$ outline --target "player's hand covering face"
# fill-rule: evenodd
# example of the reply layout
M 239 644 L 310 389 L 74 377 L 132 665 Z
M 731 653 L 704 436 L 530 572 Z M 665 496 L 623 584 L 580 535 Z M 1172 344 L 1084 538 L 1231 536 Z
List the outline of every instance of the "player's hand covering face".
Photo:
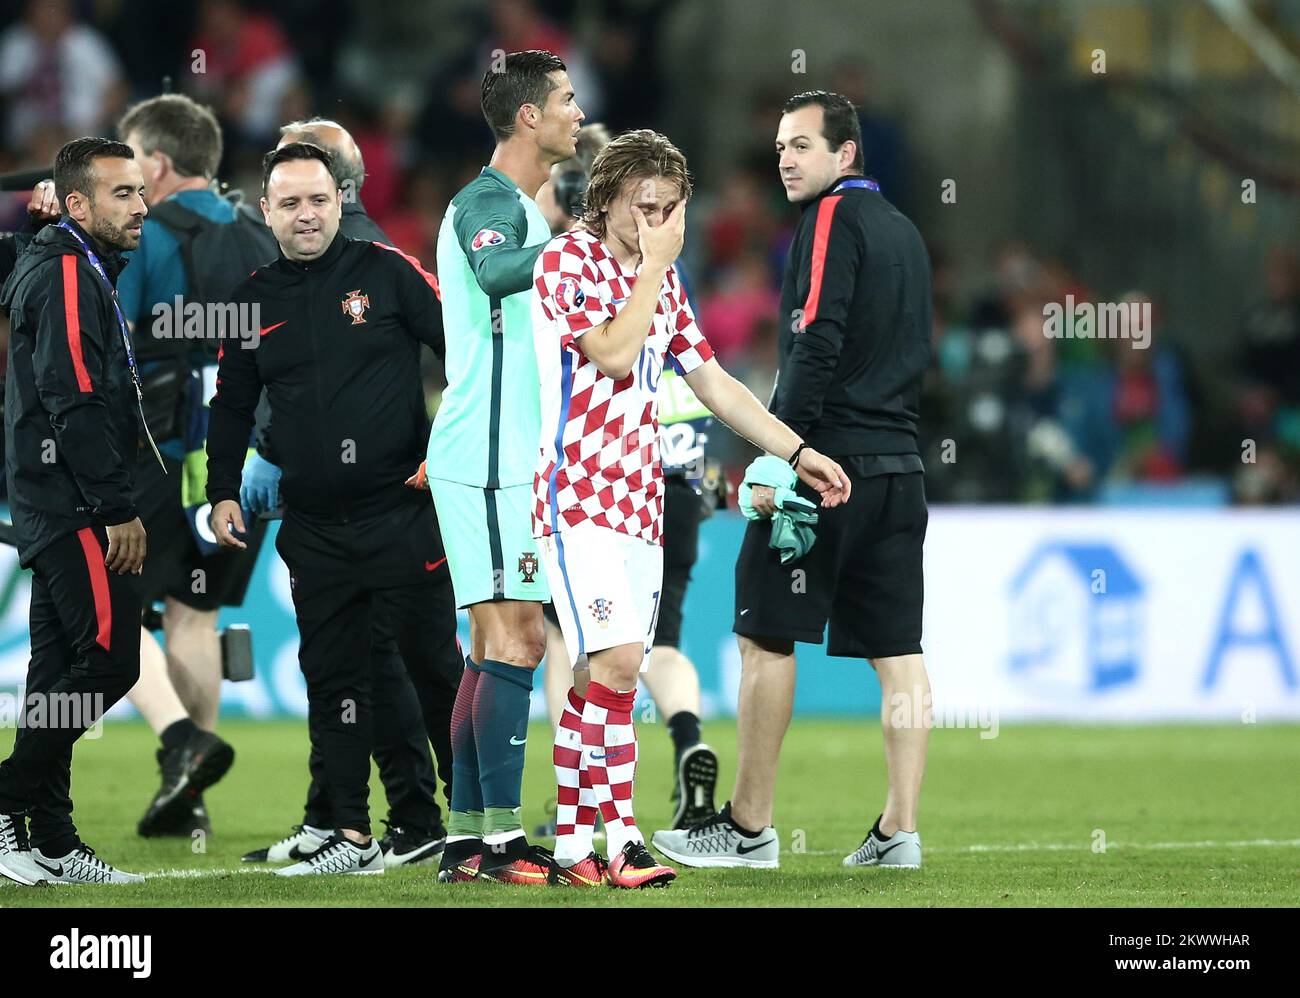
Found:
M 681 253 L 684 237 L 685 202 L 681 201 L 680 187 L 675 181 L 662 177 L 629 179 L 617 198 L 609 205 L 607 213 L 607 235 L 629 247 L 637 247 L 642 257 L 642 267 L 649 268 L 670 266 Z

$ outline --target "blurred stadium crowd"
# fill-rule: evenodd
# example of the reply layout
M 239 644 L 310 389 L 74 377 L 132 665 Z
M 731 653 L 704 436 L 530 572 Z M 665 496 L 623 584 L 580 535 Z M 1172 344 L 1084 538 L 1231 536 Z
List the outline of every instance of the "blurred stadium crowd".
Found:
M 59 145 L 78 134 L 109 134 L 126 105 L 172 86 L 212 105 L 226 132 L 222 178 L 256 197 L 261 155 L 275 144 L 281 123 L 314 115 L 336 118 L 355 135 L 368 171 L 361 197 L 370 215 L 406 250 L 434 269 L 437 229 L 449 197 L 486 163 L 492 144 L 479 112 L 479 81 L 494 49 L 549 48 L 565 59 L 588 121 L 602 120 L 613 130 L 660 123 L 668 93 L 660 56 L 662 15 L 676 0 L 503 0 L 465 5 L 455 24 L 457 55 L 422 59 L 417 42 L 364 59 L 355 40 L 360 0 L 202 0 L 196 3 L 32 1 L 0 3 L 0 171 L 50 164 Z M 928 491 L 931 502 L 1124 502 L 1155 494 L 1165 501 L 1282 503 L 1300 500 L 1300 258 L 1293 246 L 1274 246 L 1250 286 L 1233 287 L 1236 327 L 1217 333 L 1231 342 L 1213 394 L 1187 349 L 1186 331 L 1166 323 L 1167 306 L 1140 287 L 1095 287 L 1070 264 L 1070 248 L 1003 239 L 981 259 L 955 258 L 939 237 L 930 246 L 934 270 L 934 357 L 921 410 Z M 770 139 L 791 79 L 777 76 L 768 97 L 753 107 L 752 141 L 724 175 L 698 175 L 686 255 L 700 322 L 723 362 L 764 399 L 773 386 L 779 277 L 794 218 L 778 184 Z M 907 122 L 878 104 L 867 65 L 845 60 L 819 85 L 845 93 L 859 105 L 868 171 L 902 210 L 914 215 L 919 199 Z M 1127 340 L 1051 339 L 1043 334 L 1043 305 L 1076 299 L 1151 303 L 1154 327 L 1148 350 Z M 361 72 L 383 71 L 384 61 L 424 67 L 416 89 L 394 87 L 387 102 L 345 84 L 362 58 Z M 747 445 L 720 429 L 714 445 L 733 477 L 751 458 Z M 26 194 L 0 198 L 0 230 L 24 227 Z M 432 406 L 441 372 L 429 370 Z M 1241 459 L 1246 440 L 1254 460 Z

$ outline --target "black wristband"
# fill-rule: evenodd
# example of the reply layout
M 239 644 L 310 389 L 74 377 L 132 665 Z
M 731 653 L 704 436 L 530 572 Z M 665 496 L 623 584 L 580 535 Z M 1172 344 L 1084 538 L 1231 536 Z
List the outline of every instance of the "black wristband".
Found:
M 801 453 L 808 446 L 808 442 L 802 442 L 794 452 L 788 462 L 792 469 L 797 467 L 797 463 Z

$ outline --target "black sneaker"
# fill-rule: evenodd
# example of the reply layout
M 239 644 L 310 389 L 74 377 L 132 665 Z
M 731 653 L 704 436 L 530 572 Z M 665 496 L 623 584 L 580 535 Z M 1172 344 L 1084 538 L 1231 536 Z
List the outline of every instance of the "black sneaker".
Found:
M 676 806 L 671 828 L 675 830 L 692 828 L 712 817 L 716 812 L 714 797 L 719 769 L 716 753 L 707 744 L 698 743 L 684 750 L 678 762 L 678 776 L 674 802 Z
M 471 881 L 477 879 L 483 848 L 481 840 L 476 838 L 459 840 L 445 845 L 441 857 L 438 875 L 439 882 L 448 883 Z
M 151 837 L 165 837 L 192 838 L 195 832 L 200 832 L 209 837 L 213 832 L 211 821 L 201 794 L 194 795 L 188 790 L 182 795 L 184 800 L 178 802 L 159 820 L 155 824 Z
M 427 863 L 443 851 L 446 841 L 446 829 L 441 824 L 432 832 L 395 825 L 385 820 L 386 834 L 380 838 L 380 846 L 386 868 Z
M 220 780 L 230 768 L 234 760 L 234 748 L 213 733 L 200 730 L 181 747 L 170 751 L 159 748 L 157 756 L 162 775 L 162 785 L 138 825 L 138 835 L 150 837 L 176 833 L 163 831 L 193 817 L 194 806 L 205 790 Z

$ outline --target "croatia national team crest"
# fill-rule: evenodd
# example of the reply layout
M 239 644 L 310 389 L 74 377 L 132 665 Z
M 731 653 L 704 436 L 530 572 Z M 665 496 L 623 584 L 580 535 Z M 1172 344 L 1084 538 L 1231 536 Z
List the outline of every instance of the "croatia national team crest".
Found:
M 554 293 L 554 299 L 557 306 L 561 311 L 567 313 L 582 306 L 585 301 L 585 294 L 582 290 L 577 279 L 572 277 L 566 277 L 559 282 Z
M 471 244 L 471 250 L 477 251 L 487 246 L 493 246 L 502 244 L 505 240 L 505 236 L 500 232 L 489 228 L 485 228 L 476 233 Z
M 607 628 L 612 612 L 613 603 L 607 599 L 598 597 L 588 606 L 598 624 L 603 628 Z
M 362 294 L 360 290 L 352 290 L 341 302 L 343 312 L 351 318 L 354 325 L 365 323 L 365 311 L 371 306 L 367 295 Z
M 539 566 L 538 560 L 532 552 L 524 552 L 518 561 L 518 571 L 522 574 L 524 583 L 529 584 L 534 583 L 534 578 Z

